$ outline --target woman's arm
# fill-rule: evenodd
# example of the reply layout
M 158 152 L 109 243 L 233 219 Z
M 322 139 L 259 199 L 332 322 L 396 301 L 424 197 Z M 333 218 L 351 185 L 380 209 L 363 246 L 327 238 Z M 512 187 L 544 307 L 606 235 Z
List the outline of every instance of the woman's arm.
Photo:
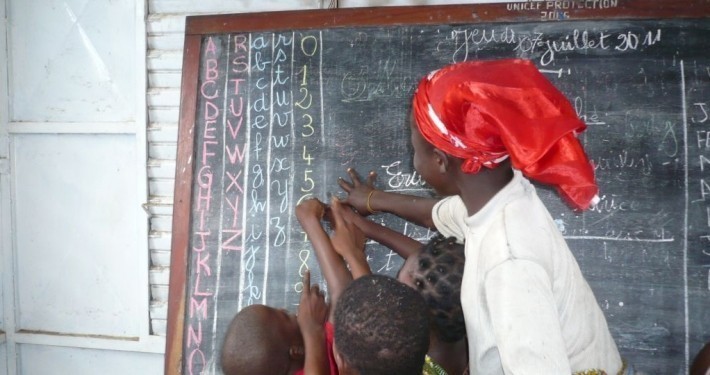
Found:
M 384 226 L 374 222 L 356 213 L 352 210 L 346 208 L 342 211 L 344 220 L 352 222 L 369 238 L 391 249 L 405 259 L 416 252 L 421 248 L 422 244 L 418 241 Z
M 375 172 L 370 172 L 366 181 L 363 183 L 354 168 L 347 169 L 351 181 L 349 182 L 341 178 L 338 182 L 341 187 L 348 195 L 344 201 L 356 209 L 361 215 L 365 216 L 377 212 L 387 212 L 393 214 L 418 225 L 433 229 L 435 227 L 432 218 L 432 209 L 439 199 L 429 198 L 382 191 L 374 188 L 373 183 L 376 176 Z

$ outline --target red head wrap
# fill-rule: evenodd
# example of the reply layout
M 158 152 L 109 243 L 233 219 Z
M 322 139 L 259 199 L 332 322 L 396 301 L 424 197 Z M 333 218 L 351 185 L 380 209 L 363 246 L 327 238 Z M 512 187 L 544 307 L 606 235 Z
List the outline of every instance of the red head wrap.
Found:
M 555 186 L 560 194 L 575 208 L 586 209 L 597 201 L 598 188 L 595 182 L 593 168 L 576 136 L 586 128 L 565 96 L 548 81 L 530 61 L 518 59 L 465 62 L 451 65 L 431 73 L 421 80 L 413 100 L 414 115 L 419 131 L 429 143 L 448 154 L 464 160 L 461 169 L 467 173 L 477 173 L 481 167 L 494 168 L 509 156 L 513 166 L 531 179 Z

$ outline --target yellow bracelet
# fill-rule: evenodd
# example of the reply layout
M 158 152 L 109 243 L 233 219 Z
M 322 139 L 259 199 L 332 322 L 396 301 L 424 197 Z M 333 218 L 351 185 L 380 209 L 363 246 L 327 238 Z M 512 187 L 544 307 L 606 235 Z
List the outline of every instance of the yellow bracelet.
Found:
M 374 189 L 370 191 L 367 197 L 366 206 L 367 209 L 370 214 L 374 214 L 375 212 L 372 208 L 370 204 L 370 202 L 371 198 L 375 191 L 375 189 Z

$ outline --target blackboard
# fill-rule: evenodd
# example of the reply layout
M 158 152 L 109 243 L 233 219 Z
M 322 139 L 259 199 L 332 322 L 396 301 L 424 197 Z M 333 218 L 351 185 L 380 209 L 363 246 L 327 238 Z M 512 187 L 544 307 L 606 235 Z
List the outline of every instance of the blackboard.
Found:
M 258 302 L 295 311 L 302 272 L 307 268 L 317 270 L 317 262 L 292 212 L 298 201 L 311 196 L 323 199 L 339 190 L 335 181 L 351 165 L 363 172 L 377 170 L 381 189 L 428 195 L 428 191 L 412 168 L 407 121 L 410 98 L 418 79 L 431 70 L 453 62 L 475 59 L 513 57 L 530 58 L 570 99 L 589 128 L 581 137 L 594 164 L 603 199 L 593 210 L 574 214 L 551 189 L 540 187 L 539 192 L 568 241 L 605 314 L 622 355 L 648 374 L 686 374 L 689 360 L 710 336 L 710 5 L 705 1 L 656 1 L 588 0 L 584 1 L 548 1 L 478 5 L 352 9 L 188 17 L 184 55 L 174 212 L 166 361 L 166 374 L 219 373 L 218 352 L 228 322 L 240 308 Z M 373 270 L 394 275 L 402 261 L 387 250 L 370 243 L 368 253 Z M 384 216 L 384 224 L 424 241 L 430 232 Z

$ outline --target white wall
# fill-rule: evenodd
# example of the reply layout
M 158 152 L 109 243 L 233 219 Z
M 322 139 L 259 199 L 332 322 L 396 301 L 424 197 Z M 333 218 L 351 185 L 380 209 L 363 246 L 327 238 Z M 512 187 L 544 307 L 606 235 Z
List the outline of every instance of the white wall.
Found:
M 7 139 L 5 151 L 0 146 L 0 157 L 7 156 L 8 163 L 0 165 L 0 218 L 2 266 L 2 329 L 6 331 L 0 363 L 5 374 L 161 373 L 165 340 L 151 334 L 148 315 L 149 299 L 147 242 L 148 216 L 141 205 L 147 201 L 145 129 L 145 3 L 140 0 L 126 2 L 75 0 L 3 0 L 2 52 L 1 93 L 0 140 Z
M 9 155 L 7 125 L 8 119 L 7 113 L 8 103 L 7 80 L 7 69 L 0 69 L 0 375 L 4 375 L 8 373 L 6 334 L 7 328 L 6 310 L 10 311 L 11 305 L 4 304 L 6 284 L 10 286 L 13 274 L 10 270 L 9 264 L 11 248 L 9 195 Z M 6 32 L 5 0 L 0 0 L 0 61 L 7 61 Z

